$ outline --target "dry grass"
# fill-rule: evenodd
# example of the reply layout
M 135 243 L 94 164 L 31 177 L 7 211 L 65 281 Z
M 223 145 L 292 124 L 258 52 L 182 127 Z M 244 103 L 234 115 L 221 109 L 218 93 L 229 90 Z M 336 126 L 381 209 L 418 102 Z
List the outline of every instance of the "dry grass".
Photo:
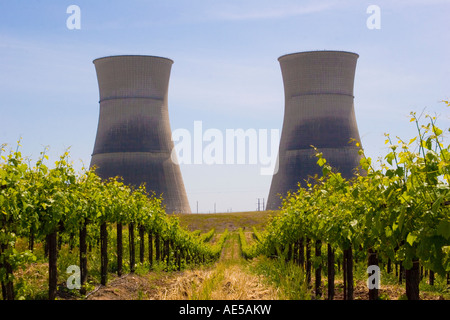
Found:
M 279 299 L 279 291 L 273 287 L 268 285 L 264 278 L 250 272 L 248 263 L 241 256 L 237 234 L 232 232 L 224 245 L 221 257 L 213 266 L 203 266 L 195 269 L 167 274 L 162 273 L 158 275 L 151 272 L 147 276 L 130 275 L 110 282 L 107 287 L 102 287 L 89 297 L 89 299 L 123 299 L 182 300 L 272 300 Z
M 278 290 L 265 284 L 261 276 L 256 276 L 245 271 L 241 265 L 236 264 L 229 267 L 224 271 L 224 279 L 216 290 L 211 293 L 211 299 L 218 300 L 222 299 L 227 300 L 274 300 L 278 299 Z
M 250 274 L 244 270 L 244 266 L 237 264 L 227 265 L 223 263 L 219 263 L 214 268 L 205 270 L 195 270 L 185 272 L 171 281 L 166 288 L 162 288 L 159 294 L 159 299 L 168 300 L 266 300 L 273 300 L 278 299 L 278 291 L 274 288 L 267 286 L 259 276 Z
M 119 278 L 115 278 L 108 282 L 107 286 L 99 286 L 88 295 L 87 300 L 154 300 L 159 298 L 160 289 L 166 286 L 170 279 L 177 275 L 177 273 L 167 274 L 160 272 L 150 272 L 145 275 L 131 274 L 127 274 Z
M 199 292 L 200 291 L 204 290 L 205 283 L 211 283 L 216 270 L 210 269 L 197 269 L 195 270 L 189 270 L 184 272 L 180 275 L 171 280 L 166 286 L 160 289 L 155 299 L 164 300 L 190 300 L 195 299 Z
M 187 271 L 174 278 L 168 285 L 160 291 L 159 299 L 168 300 L 252 300 L 256 299 L 261 300 L 274 300 L 279 298 L 278 290 L 270 286 L 268 286 L 262 277 L 252 274 L 246 270 L 246 263 L 241 256 L 238 241 L 238 234 L 232 233 L 227 240 L 224 246 L 220 260 L 212 267 Z
M 405 287 L 401 285 L 396 285 L 382 284 L 379 293 L 379 297 L 384 296 L 384 299 L 394 300 L 405 299 L 406 292 L 405 291 Z M 368 290 L 365 281 L 359 280 L 355 281 L 354 294 L 354 300 L 368 300 Z M 334 300 L 343 300 L 343 280 L 335 280 L 335 295 Z M 442 295 L 425 292 L 420 292 L 420 298 L 423 300 L 443 300 L 444 298 Z M 327 288 L 324 287 L 323 290 L 326 300 L 326 294 Z
M 246 231 L 248 232 L 244 232 L 244 233 L 246 240 L 246 241 L 248 245 L 252 245 L 252 244 L 254 241 L 253 232 L 251 231 Z

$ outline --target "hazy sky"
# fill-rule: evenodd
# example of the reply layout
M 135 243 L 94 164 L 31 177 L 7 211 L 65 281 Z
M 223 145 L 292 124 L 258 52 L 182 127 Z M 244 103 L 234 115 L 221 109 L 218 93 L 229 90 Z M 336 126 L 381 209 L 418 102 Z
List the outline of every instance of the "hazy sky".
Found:
M 223 132 L 227 129 L 281 129 L 284 109 L 283 85 L 277 57 L 289 53 L 313 50 L 341 50 L 359 53 L 355 81 L 355 110 L 362 143 L 367 155 L 375 159 L 385 154 L 384 132 L 408 139 L 415 135 L 414 127 L 409 123 L 409 111 L 439 113 L 442 126 L 449 128 L 450 112 L 439 101 L 450 97 L 450 0 L 363 1 L 358 0 L 320 1 L 209 0 L 119 1 L 97 1 L 0 0 L 0 142 L 15 148 L 17 139 L 22 138 L 22 153 L 35 161 L 46 145 L 50 147 L 50 166 L 69 146 L 72 160 L 78 169 L 82 162 L 89 165 L 97 128 L 99 106 L 98 84 L 92 60 L 102 56 L 131 54 L 163 56 L 174 60 L 169 87 L 169 113 L 172 130 L 183 128 L 193 132 L 194 121 L 202 121 L 203 131 L 212 128 Z M 255 210 L 258 198 L 267 200 L 271 179 L 270 175 L 260 175 L 260 165 L 191 165 L 181 165 L 182 174 L 192 211 L 196 212 L 198 203 L 200 212 L 218 212 Z M 71 4 L 81 8 L 81 28 L 70 30 L 65 21 L 71 16 L 66 11 Z M 369 29 L 365 23 L 371 14 L 366 12 L 369 5 L 377 5 L 381 11 L 380 29 Z

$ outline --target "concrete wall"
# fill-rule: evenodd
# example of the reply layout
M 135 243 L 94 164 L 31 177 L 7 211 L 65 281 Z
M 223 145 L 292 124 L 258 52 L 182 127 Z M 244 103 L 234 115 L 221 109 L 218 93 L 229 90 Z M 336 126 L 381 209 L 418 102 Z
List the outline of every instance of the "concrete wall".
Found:
M 280 195 L 284 197 L 288 191 L 297 191 L 299 181 L 304 186 L 308 176 L 321 175 L 321 167 L 317 165 L 317 159 L 311 146 L 317 147 L 327 161 L 341 173 L 344 178 L 351 178 L 355 169 L 359 164 L 360 157 L 357 148 L 354 143 L 349 143 L 351 138 L 360 141 L 353 104 L 353 91 L 355 71 L 358 55 L 354 53 L 337 51 L 314 51 L 290 54 L 282 56 L 278 59 L 281 67 L 285 94 L 285 107 L 284 118 L 278 156 L 279 162 L 279 170 L 273 177 L 267 204 L 267 210 L 277 210 L 281 204 Z
M 100 99 L 100 109 L 97 133 L 90 166 L 96 166 L 98 175 L 104 178 L 121 176 L 126 184 L 137 186 L 144 182 L 148 191 L 154 191 L 158 196 L 162 194 L 167 213 L 187 213 L 191 212 L 179 166 L 171 161 L 171 153 L 173 146 L 168 111 L 168 88 L 171 68 L 173 61 L 165 58 L 149 56 L 111 56 L 94 60 L 98 80 Z

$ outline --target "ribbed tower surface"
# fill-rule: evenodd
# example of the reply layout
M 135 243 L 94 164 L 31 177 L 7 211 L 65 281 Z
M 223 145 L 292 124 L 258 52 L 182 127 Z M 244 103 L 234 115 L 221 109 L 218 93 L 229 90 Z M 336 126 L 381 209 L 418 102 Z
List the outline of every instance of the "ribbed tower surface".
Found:
M 278 156 L 279 166 L 278 172 L 273 176 L 267 203 L 267 210 L 278 210 L 281 204 L 280 196 L 285 197 L 288 191 L 298 191 L 298 183 L 305 187 L 305 180 L 314 175 L 321 176 L 322 169 L 317 163 L 312 145 L 317 147 L 329 164 L 336 169 L 346 178 L 352 178 L 355 168 L 359 166 L 360 157 L 355 142 L 350 143 L 351 138 L 360 141 L 353 104 L 354 98 L 353 92 L 356 63 L 359 56 L 355 53 L 339 51 L 312 51 L 284 55 L 279 58 L 284 87 L 285 99 L 285 108 L 283 124 Z
M 168 110 L 168 88 L 171 68 L 173 61 L 166 58 L 150 56 L 111 56 L 94 60 L 98 80 L 100 99 L 100 109 L 97 133 L 90 166 L 96 166 L 98 175 L 105 179 L 111 177 L 120 176 L 127 185 L 138 186 L 144 183 L 148 191 L 154 191 L 157 196 L 162 195 L 167 213 L 191 213 L 179 165 L 174 163 L 171 159 L 171 153 L 174 145 L 171 139 L 171 131 Z

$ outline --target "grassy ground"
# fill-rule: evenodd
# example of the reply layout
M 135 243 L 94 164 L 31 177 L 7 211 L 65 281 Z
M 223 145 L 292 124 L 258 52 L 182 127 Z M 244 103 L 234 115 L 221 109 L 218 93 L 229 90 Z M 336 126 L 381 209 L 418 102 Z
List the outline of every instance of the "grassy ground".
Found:
M 236 232 L 232 232 L 226 242 L 220 260 L 212 266 L 205 268 L 200 268 L 184 272 L 174 277 L 161 291 L 159 298 L 167 300 L 243 300 L 252 300 L 256 299 L 261 300 L 271 300 L 278 299 L 278 290 L 274 287 L 269 285 L 262 276 L 256 274 L 249 271 L 249 264 L 241 256 Z
M 181 225 L 191 231 L 202 230 L 202 232 L 206 232 L 215 227 L 217 233 L 222 233 L 226 228 L 231 232 L 241 228 L 251 230 L 254 225 L 258 230 L 262 230 L 272 215 L 276 215 L 277 211 L 253 211 L 251 212 L 239 212 L 227 213 L 205 214 L 181 214 L 177 215 Z
M 239 243 L 239 231 L 241 227 L 247 243 L 251 244 L 254 240 L 253 235 L 254 228 L 259 231 L 263 230 L 273 212 L 243 212 L 239 213 L 195 214 L 179 215 L 180 225 L 192 231 L 199 230 L 202 235 L 213 229 L 215 233 L 210 241 L 213 242 L 228 228 L 229 234 L 220 258 L 217 262 L 207 265 L 189 267 L 182 271 L 165 272 L 163 264 L 156 264 L 150 272 L 146 264 L 138 266 L 134 274 L 126 274 L 128 269 L 127 258 L 128 250 L 124 250 L 125 275 L 119 278 L 112 271 L 109 275 L 108 286 L 100 286 L 98 254 L 94 251 L 89 256 L 89 280 L 88 296 L 84 297 L 61 289 L 58 299 L 129 300 L 149 299 L 154 300 L 216 300 L 259 299 L 305 300 L 314 298 L 314 270 L 311 285 L 306 284 L 303 270 L 293 263 L 287 263 L 282 259 L 270 259 L 262 256 L 249 260 L 243 258 Z M 44 258 L 41 244 L 37 244 L 35 252 L 38 256 L 38 261 L 17 273 L 15 283 L 26 299 L 46 299 L 47 295 L 48 266 Z M 382 298 L 391 300 L 404 299 L 405 285 L 399 285 L 396 276 L 383 272 L 381 276 L 382 288 L 380 293 Z M 450 292 L 445 280 L 437 277 L 435 285 L 431 286 L 422 280 L 420 287 L 422 299 L 450 299 Z M 64 285 L 68 275 L 65 271 L 68 265 L 78 263 L 78 252 L 76 248 L 71 252 L 63 246 L 58 261 L 58 268 L 60 288 L 64 289 Z M 367 299 L 367 288 L 365 282 L 365 262 L 361 261 L 356 265 L 355 280 L 355 299 Z M 335 300 L 342 300 L 342 274 L 338 272 L 336 276 Z M 322 278 L 322 299 L 326 299 L 326 269 Z M 111 263 L 115 261 L 114 248 L 111 248 Z M 124 240 L 128 238 L 125 233 Z
M 238 235 L 236 231 L 230 233 L 226 241 L 219 261 L 211 265 L 206 265 L 175 272 L 163 272 L 156 270 L 134 274 L 111 281 L 107 287 L 101 287 L 90 295 L 87 299 L 98 300 L 111 300 L 118 299 L 125 300 L 129 299 L 168 300 L 270 300 L 280 299 L 279 290 L 268 282 L 263 275 L 250 271 L 251 264 L 242 257 L 238 242 Z
M 241 258 L 233 264 L 228 263 L 229 266 L 238 264 L 241 270 L 255 275 L 259 278 L 261 283 L 272 288 L 276 288 L 278 299 L 310 299 L 315 298 L 314 287 L 314 270 L 312 270 L 312 278 L 309 286 L 305 281 L 304 271 L 293 263 L 287 263 L 283 260 L 271 259 L 264 257 L 259 257 L 247 262 Z M 204 232 L 216 227 L 219 232 L 227 228 L 232 231 L 231 235 L 237 239 L 239 227 L 243 229 L 248 243 L 253 242 L 252 231 L 254 227 L 261 232 L 271 217 L 278 212 L 241 212 L 239 213 L 205 214 L 191 214 L 179 216 L 181 225 L 191 230 L 200 230 Z M 404 282 L 400 285 L 394 273 L 388 274 L 383 270 L 381 276 L 382 286 L 380 290 L 380 298 L 385 299 L 396 300 L 405 298 L 405 291 Z M 430 287 L 424 279 L 420 284 L 421 298 L 427 300 L 450 299 L 450 290 L 445 279 L 440 278 L 435 280 L 435 285 Z M 365 270 L 367 266 L 364 260 L 355 265 L 355 285 L 354 296 L 355 300 L 364 300 L 368 299 Z M 342 272 L 337 272 L 335 283 L 335 300 L 343 300 L 343 285 Z M 322 300 L 327 298 L 326 275 L 322 274 Z

